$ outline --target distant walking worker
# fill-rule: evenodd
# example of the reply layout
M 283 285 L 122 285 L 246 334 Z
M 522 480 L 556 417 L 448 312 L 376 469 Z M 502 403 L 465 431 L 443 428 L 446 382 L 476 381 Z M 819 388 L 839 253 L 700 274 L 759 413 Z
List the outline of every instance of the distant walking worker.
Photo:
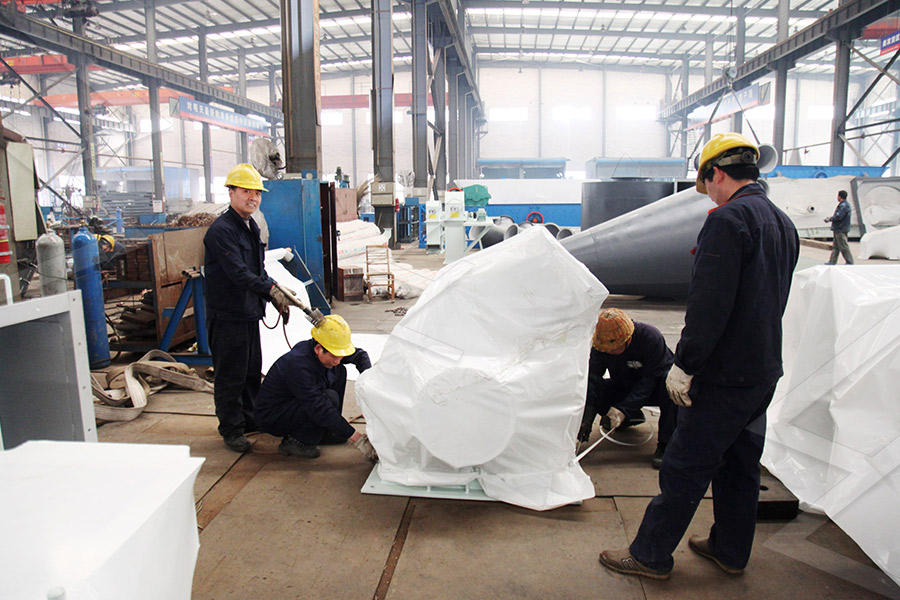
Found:
M 830 222 L 833 235 L 833 243 L 832 252 L 827 265 L 836 265 L 839 254 L 843 256 L 846 264 L 853 265 L 854 263 L 853 257 L 849 246 L 848 233 L 850 229 L 852 212 L 850 204 L 847 199 L 848 193 L 844 190 L 839 190 L 837 197 L 838 203 L 833 215 L 823 220 L 827 223 Z
M 767 198 L 763 187 L 758 184 L 760 149 L 739 133 L 716 134 L 703 148 L 698 166 L 697 191 L 708 194 L 718 207 L 710 211 L 697 239 L 683 329 L 666 385 L 675 404 L 679 405 L 677 426 L 663 457 L 659 481 L 661 493 L 650 501 L 635 539 L 628 549 L 600 553 L 600 563 L 615 572 L 667 580 L 673 567 L 673 555 L 711 481 L 715 521 L 707 538 L 691 536 L 688 547 L 729 574 L 742 574 L 750 556 L 755 530 L 760 478 L 760 464 L 766 426 L 765 413 L 773 396 L 777 380 L 782 376 L 782 318 L 799 252 L 799 237 L 790 219 Z
M 253 419 L 253 404 L 260 387 L 262 359 L 258 321 L 264 317 L 266 301 L 272 301 L 287 320 L 289 304 L 264 269 L 264 246 L 261 241 L 259 228 L 251 217 L 260 204 L 263 187 L 261 175 L 250 164 L 238 164 L 228 173 L 225 184 L 229 191 L 230 207 L 209 228 L 204 238 L 205 256 L 205 294 L 207 306 L 207 329 L 215 376 L 214 399 L 219 432 L 228 448 L 236 452 L 247 452 L 252 446 L 244 434 L 257 429 Z

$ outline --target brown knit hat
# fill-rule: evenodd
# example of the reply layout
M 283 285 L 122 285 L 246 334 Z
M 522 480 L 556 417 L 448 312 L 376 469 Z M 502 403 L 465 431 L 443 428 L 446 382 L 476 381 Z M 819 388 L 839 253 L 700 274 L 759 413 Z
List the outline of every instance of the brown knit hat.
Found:
M 634 324 L 632 320 L 624 311 L 614 308 L 607 308 L 600 312 L 591 345 L 600 352 L 609 352 L 617 348 L 630 339 L 634 331 Z

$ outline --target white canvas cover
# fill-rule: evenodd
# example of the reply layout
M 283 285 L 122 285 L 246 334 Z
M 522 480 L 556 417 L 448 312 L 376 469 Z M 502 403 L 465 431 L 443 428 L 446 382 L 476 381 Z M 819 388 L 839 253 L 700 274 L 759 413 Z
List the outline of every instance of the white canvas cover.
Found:
M 800 499 L 804 509 L 824 512 L 859 544 L 872 560 L 896 582 L 900 583 L 900 468 L 900 404 L 896 387 L 900 376 L 900 271 L 896 266 L 819 266 L 796 273 L 784 319 L 784 376 L 779 384 L 768 415 L 768 431 L 762 463 Z
M 366 418 L 367 432 L 380 457 L 378 473 L 382 480 L 410 486 L 462 485 L 477 479 L 489 497 L 536 510 L 546 510 L 595 496 L 591 481 L 574 459 L 577 432 L 585 400 L 590 341 L 600 306 L 608 294 L 604 285 L 542 228 L 533 228 L 523 234 L 446 266 L 389 336 L 378 364 L 359 376 L 356 387 L 357 398 Z
M 891 260 L 900 260 L 900 225 L 896 225 L 882 230 L 873 230 L 869 231 L 861 238 L 860 242 L 858 258 L 863 259 L 874 258 L 883 258 Z

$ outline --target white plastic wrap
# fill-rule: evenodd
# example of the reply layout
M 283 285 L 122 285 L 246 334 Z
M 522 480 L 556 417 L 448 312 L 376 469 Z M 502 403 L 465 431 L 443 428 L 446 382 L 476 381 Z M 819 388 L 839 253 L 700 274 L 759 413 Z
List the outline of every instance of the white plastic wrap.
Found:
M 590 341 L 597 315 L 607 294 L 605 287 L 541 227 L 446 266 L 389 336 L 379 362 L 357 379 L 356 394 L 367 421 L 367 431 L 380 456 L 378 473 L 382 480 L 412 486 L 462 485 L 477 479 L 488 496 L 531 509 L 546 510 L 595 496 L 591 480 L 574 460 L 575 442 L 585 399 Z
M 859 249 L 858 258 L 865 259 L 876 257 L 892 260 L 900 260 L 900 224 L 886 229 L 869 231 L 861 238 Z
M 900 270 L 895 266 L 820 266 L 796 273 L 784 320 L 784 373 L 768 413 L 768 429 L 763 464 L 800 499 L 804 509 L 823 511 L 858 543 L 871 559 L 895 581 L 900 584 L 900 512 L 900 404 L 897 397 L 897 384 L 900 374 Z

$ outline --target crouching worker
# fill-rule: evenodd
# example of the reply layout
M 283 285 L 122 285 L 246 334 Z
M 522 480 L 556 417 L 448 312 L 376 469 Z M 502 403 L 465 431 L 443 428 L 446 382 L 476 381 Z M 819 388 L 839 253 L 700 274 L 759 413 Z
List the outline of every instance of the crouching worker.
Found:
M 644 423 L 641 407 L 657 405 L 660 409 L 658 444 L 651 463 L 654 468 L 660 468 L 665 449 L 676 425 L 676 408 L 666 391 L 665 380 L 674 359 L 660 331 L 651 325 L 633 321 L 623 310 L 610 308 L 601 310 L 595 329 L 589 363 L 589 377 L 586 404 L 579 437 L 580 442 L 588 441 L 595 416 L 605 415 L 601 422 L 605 429 L 612 430 Z M 610 378 L 603 378 L 608 371 Z
M 255 406 L 255 421 L 263 432 L 284 437 L 278 449 L 281 454 L 312 459 L 320 456 L 319 444 L 342 444 L 350 441 L 368 460 L 377 461 L 377 455 L 367 436 L 356 431 L 342 415 L 343 402 L 347 378 L 346 364 L 352 362 L 361 373 L 372 366 L 366 351 L 354 347 L 351 341 L 351 331 L 345 320 L 337 315 L 325 316 L 325 321 L 311 330 L 312 339 L 298 343 L 272 365 L 262 384 Z

